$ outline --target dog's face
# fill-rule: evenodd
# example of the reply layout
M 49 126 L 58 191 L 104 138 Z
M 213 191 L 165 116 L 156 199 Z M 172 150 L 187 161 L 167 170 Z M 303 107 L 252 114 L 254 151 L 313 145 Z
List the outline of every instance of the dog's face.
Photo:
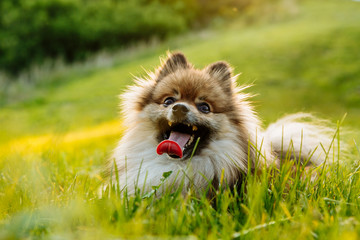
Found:
M 170 56 L 156 74 L 155 80 L 151 86 L 144 88 L 141 95 L 138 100 L 138 107 L 143 118 L 150 121 L 155 132 L 154 136 L 158 145 L 156 150 L 158 154 L 166 154 L 172 159 L 177 159 L 182 160 L 190 158 L 197 141 L 198 143 L 195 154 L 200 154 L 202 150 L 212 141 L 216 141 L 224 123 L 234 122 L 238 119 L 234 110 L 233 100 L 234 96 L 233 90 L 234 86 L 230 68 L 227 63 L 219 62 L 210 65 L 202 70 L 195 69 L 190 65 L 182 54 L 178 53 Z

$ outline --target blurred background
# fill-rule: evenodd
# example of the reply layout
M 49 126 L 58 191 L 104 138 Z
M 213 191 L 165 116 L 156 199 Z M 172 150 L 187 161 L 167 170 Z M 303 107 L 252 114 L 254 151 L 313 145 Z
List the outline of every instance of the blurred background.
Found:
M 96 192 L 101 181 L 100 170 L 122 133 L 122 129 L 118 95 L 132 82 L 135 76 L 146 76 L 146 71 L 153 71 L 159 64 L 159 57 L 165 57 L 167 51 L 182 51 L 196 67 L 201 68 L 215 61 L 226 60 L 234 67 L 234 74 L 241 74 L 238 79 L 239 84 L 254 84 L 248 91 L 255 94 L 252 100 L 265 126 L 288 113 L 311 112 L 320 117 L 331 121 L 334 126 L 347 114 L 343 124 L 349 134 L 345 141 L 351 145 L 354 153 L 353 162 L 358 159 L 360 119 L 360 2 L 347 0 L 127 0 L 0 0 L 0 239 L 27 239 L 33 236 L 66 236 L 72 232 L 90 235 L 81 224 L 99 232 L 110 227 L 111 212 L 104 214 L 104 209 L 110 209 L 106 202 L 96 202 Z M 147 233 L 135 227 L 126 229 L 120 228 L 116 231 L 129 231 L 138 236 Z M 95 217 L 89 214 L 89 209 L 99 213 Z M 62 224 L 51 225 L 51 220 Z M 74 205 L 74 199 L 80 200 Z
M 101 50 L 110 50 L 133 45 L 137 42 L 154 39 L 163 40 L 170 36 L 178 35 L 195 28 L 199 29 L 220 21 L 242 15 L 247 17 L 245 21 L 252 22 L 263 14 L 272 14 L 271 18 L 283 13 L 274 7 L 284 7 L 282 1 L 274 1 L 270 5 L 267 1 L 259 0 L 255 1 L 251 0 L 239 1 L 234 0 L 216 1 L 197 0 L 193 1 L 189 0 L 106 0 L 102 1 L 90 0 L 33 0 L 29 1 L 23 0 L 4 0 L 0 2 L 1 26 L 1 34 L 0 57 L 1 70 L 11 74 L 17 74 L 35 64 L 41 64 L 47 59 L 61 58 L 67 62 L 82 60 Z M 294 0 L 286 0 L 289 8 L 293 8 Z M 282 9 L 286 11 L 293 11 L 293 9 Z
M 167 51 L 183 51 L 197 68 L 219 60 L 226 60 L 235 68 L 235 74 L 242 73 L 238 80 L 240 84 L 255 84 L 249 91 L 258 95 L 252 99 L 265 125 L 287 113 L 302 111 L 311 112 L 335 122 L 347 114 L 345 124 L 358 129 L 360 124 L 360 2 L 348 0 L 311 1 L 301 0 L 217 0 L 213 1 L 201 0 L 29 0 L 1 0 L 0 5 L 0 112 L 1 142 L 25 136 L 59 135 L 81 129 L 90 128 L 118 120 L 118 94 L 137 76 L 145 76 L 145 70 L 153 70 L 159 63 L 159 56 L 164 56 Z M 120 130 L 112 132 L 120 134 Z

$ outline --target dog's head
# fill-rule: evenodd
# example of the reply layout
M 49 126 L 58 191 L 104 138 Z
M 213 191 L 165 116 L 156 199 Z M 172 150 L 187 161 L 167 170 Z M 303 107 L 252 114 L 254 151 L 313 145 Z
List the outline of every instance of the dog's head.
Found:
M 166 154 L 173 159 L 188 159 L 194 150 L 195 144 L 198 143 L 195 154 L 200 154 L 203 149 L 212 141 L 216 141 L 225 124 L 230 125 L 237 126 L 239 122 L 239 113 L 236 109 L 236 104 L 238 96 L 235 92 L 235 79 L 232 75 L 232 71 L 229 65 L 225 62 L 216 62 L 200 70 L 195 68 L 188 62 L 183 54 L 179 53 L 175 53 L 169 55 L 160 68 L 146 80 L 139 80 L 138 84 L 128 93 L 124 95 L 125 99 L 123 109 L 125 115 L 129 115 L 129 112 L 136 108 L 136 117 L 127 119 L 130 121 L 146 121 L 148 128 L 152 128 L 157 146 L 153 149 L 159 154 Z

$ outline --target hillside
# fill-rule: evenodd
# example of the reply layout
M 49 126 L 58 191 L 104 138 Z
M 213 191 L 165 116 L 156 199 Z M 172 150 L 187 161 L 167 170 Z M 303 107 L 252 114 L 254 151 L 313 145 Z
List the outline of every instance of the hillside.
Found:
M 169 39 L 164 42 L 120 51 L 110 66 L 76 71 L 69 68 L 34 85 L 21 85 L 4 99 L 0 111 L 0 238 L 15 239 L 32 237 L 55 238 L 96 239 L 107 234 L 108 238 L 125 237 L 160 236 L 168 237 L 172 235 L 216 239 L 220 238 L 229 239 L 232 233 L 237 232 L 262 226 L 251 238 L 260 240 L 264 233 L 271 239 L 277 239 L 279 232 L 290 239 L 319 238 L 337 239 L 342 236 L 359 237 L 360 219 L 358 192 L 360 184 L 357 174 L 353 174 L 349 166 L 339 175 L 328 174 L 330 183 L 313 195 L 311 188 L 299 184 L 296 192 L 276 192 L 281 199 L 269 196 L 266 186 L 259 185 L 259 196 L 257 190 L 249 193 L 255 198 L 241 202 L 242 210 L 213 209 L 203 198 L 198 205 L 188 199 L 183 203 L 177 198 L 171 202 L 135 199 L 131 199 L 126 204 L 121 198 L 99 199 L 97 193 L 101 180 L 100 169 L 122 132 L 118 95 L 130 84 L 135 76 L 144 76 L 145 70 L 153 70 L 159 63 L 159 56 L 164 56 L 167 50 L 182 51 L 195 66 L 202 67 L 217 60 L 227 60 L 234 68 L 235 75 L 241 73 L 238 79 L 239 84 L 255 84 L 248 90 L 257 95 L 253 97 L 254 104 L 265 126 L 285 114 L 302 111 L 311 112 L 336 124 L 347 113 L 344 126 L 349 132 L 345 142 L 349 143 L 352 149 L 351 164 L 360 159 L 354 141 L 359 144 L 360 114 L 360 3 L 352 1 L 330 0 L 326 1 L 301 1 L 294 15 L 285 19 L 258 23 L 248 26 L 244 25 L 241 19 L 200 31 Z M 267 229 L 272 221 L 281 221 L 276 225 Z M 223 206 L 232 207 L 227 197 Z M 294 236 L 293 231 L 299 231 L 299 236 Z M 170 214 L 167 219 L 163 213 Z

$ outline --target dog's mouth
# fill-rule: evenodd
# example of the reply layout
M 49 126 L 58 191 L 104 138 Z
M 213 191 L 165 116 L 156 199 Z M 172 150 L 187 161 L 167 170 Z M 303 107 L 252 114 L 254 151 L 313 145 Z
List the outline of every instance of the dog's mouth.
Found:
M 200 141 L 194 153 L 198 151 L 201 146 L 204 141 L 209 135 L 209 131 L 206 127 L 188 124 L 168 122 L 159 137 L 161 141 L 157 147 L 156 151 L 160 155 L 166 153 L 172 158 L 186 158 L 190 157 L 196 145 L 197 141 Z

